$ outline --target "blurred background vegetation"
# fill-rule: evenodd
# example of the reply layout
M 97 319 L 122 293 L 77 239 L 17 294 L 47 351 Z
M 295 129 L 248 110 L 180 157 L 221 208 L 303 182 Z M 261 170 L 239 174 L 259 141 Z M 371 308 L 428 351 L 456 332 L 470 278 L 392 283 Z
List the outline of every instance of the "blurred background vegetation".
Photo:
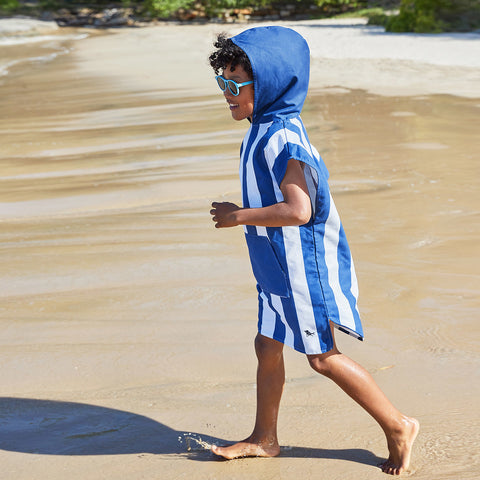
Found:
M 480 0 L 143 0 L 122 0 L 118 1 L 106 0 L 89 1 L 61 0 L 0 0 L 0 15 L 6 16 L 19 15 L 28 15 L 40 18 L 49 12 L 55 20 L 55 12 L 68 10 L 74 14 L 78 11 L 87 9 L 97 12 L 107 9 L 129 9 L 130 14 L 147 21 L 153 19 L 170 20 L 175 19 L 185 20 L 220 21 L 226 18 L 260 18 L 273 19 L 280 14 L 280 18 L 324 18 L 340 16 L 361 16 L 369 18 L 369 23 L 384 26 L 388 32 L 436 33 L 448 31 L 472 31 L 480 29 Z
M 395 15 L 386 15 L 382 13 L 373 17 L 370 21 L 385 26 L 386 30 L 392 32 L 440 33 L 446 31 L 461 31 L 459 32 L 471 31 L 480 29 L 480 0 L 402 0 L 399 8 L 399 12 Z

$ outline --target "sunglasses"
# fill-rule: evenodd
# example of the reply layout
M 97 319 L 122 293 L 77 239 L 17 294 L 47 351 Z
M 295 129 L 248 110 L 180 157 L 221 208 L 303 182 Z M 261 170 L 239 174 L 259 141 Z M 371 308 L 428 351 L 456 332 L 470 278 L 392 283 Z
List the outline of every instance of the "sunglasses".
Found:
M 240 91 L 240 87 L 242 87 L 253 83 L 253 81 L 244 82 L 242 83 L 238 83 L 232 80 L 228 80 L 223 77 L 222 75 L 219 75 L 215 77 L 218 84 L 218 85 L 223 92 L 225 92 L 227 88 L 232 95 L 237 96 L 239 95 Z

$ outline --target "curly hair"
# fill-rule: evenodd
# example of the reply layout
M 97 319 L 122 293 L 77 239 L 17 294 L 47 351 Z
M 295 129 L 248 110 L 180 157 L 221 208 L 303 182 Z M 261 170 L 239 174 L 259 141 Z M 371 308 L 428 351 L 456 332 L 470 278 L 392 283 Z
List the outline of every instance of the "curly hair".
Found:
M 245 52 L 232 41 L 224 32 L 218 35 L 217 39 L 214 43 L 214 46 L 217 50 L 212 53 L 209 57 L 210 64 L 217 75 L 230 64 L 230 70 L 234 71 L 236 66 L 240 65 L 251 78 L 253 78 L 253 70 L 249 59 Z

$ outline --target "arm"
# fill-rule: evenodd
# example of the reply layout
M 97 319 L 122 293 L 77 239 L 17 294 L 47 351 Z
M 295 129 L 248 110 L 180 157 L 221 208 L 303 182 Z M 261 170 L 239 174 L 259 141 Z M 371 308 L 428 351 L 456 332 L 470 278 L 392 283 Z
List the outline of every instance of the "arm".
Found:
M 231 227 L 239 225 L 250 225 L 272 227 L 302 225 L 308 222 L 311 216 L 311 205 L 302 165 L 298 160 L 291 159 L 288 163 L 285 175 L 280 185 L 280 189 L 284 197 L 283 201 L 266 207 L 258 208 L 241 208 L 232 203 L 226 202 L 218 203 L 216 202 L 212 203 L 212 210 L 210 211 L 217 228 Z

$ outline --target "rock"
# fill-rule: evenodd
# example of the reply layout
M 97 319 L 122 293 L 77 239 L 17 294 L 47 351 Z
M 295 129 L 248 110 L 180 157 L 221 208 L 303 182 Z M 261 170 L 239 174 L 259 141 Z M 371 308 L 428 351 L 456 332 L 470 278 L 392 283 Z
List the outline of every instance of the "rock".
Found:
M 83 8 L 75 12 L 64 9 L 60 10 L 55 17 L 56 22 L 61 26 L 91 26 L 108 28 L 112 28 L 124 26 L 131 26 L 136 23 L 133 17 L 133 10 L 128 8 L 122 9 L 112 8 L 97 12 L 96 12 L 91 9 Z
M 191 21 L 206 20 L 207 17 L 203 6 L 199 4 L 195 4 L 194 7 L 196 6 L 199 8 L 185 9 L 181 9 L 176 12 L 175 18 L 181 21 Z
M 8 18 L 0 19 L 0 35 L 4 34 L 9 35 L 22 34 L 20 35 L 31 34 L 41 34 L 50 32 L 58 29 L 57 22 L 40 20 L 22 17 L 15 17 L 13 18 Z

